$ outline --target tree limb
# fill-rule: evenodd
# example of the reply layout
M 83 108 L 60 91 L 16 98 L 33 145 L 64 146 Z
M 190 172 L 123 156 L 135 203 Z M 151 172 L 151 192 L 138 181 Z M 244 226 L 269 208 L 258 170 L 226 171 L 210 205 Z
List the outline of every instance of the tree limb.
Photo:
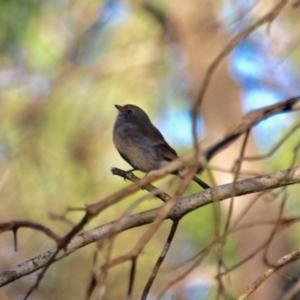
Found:
M 231 198 L 234 190 L 234 196 L 240 196 L 253 193 L 260 192 L 298 183 L 300 182 L 300 165 L 298 167 L 244 180 L 238 181 L 233 184 L 232 183 L 219 186 L 196 194 L 181 198 L 174 208 L 167 217 L 171 219 L 179 219 L 188 213 L 198 208 L 212 203 L 217 199 L 220 201 Z M 69 255 L 80 248 L 101 239 L 108 237 L 112 234 L 112 230 L 116 221 L 111 222 L 103 225 L 78 235 L 71 239 L 64 249 L 59 251 L 54 261 L 59 260 Z M 32 273 L 45 266 L 55 252 L 57 248 L 52 249 L 29 260 L 20 264 L 15 267 L 1 273 L 0 276 L 0 286 L 3 286 L 22 277 Z M 118 232 L 120 232 L 136 227 L 151 223 L 156 217 L 162 206 L 161 207 L 132 215 L 123 219 L 118 227 Z

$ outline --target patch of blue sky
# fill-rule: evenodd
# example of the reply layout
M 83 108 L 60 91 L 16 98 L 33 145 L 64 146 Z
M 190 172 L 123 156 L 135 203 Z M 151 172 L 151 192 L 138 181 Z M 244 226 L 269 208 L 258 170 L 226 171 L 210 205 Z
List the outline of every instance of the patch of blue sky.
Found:
M 186 54 L 180 45 L 176 43 L 170 43 L 167 48 L 166 50 L 166 54 L 165 54 L 167 59 L 170 60 L 171 64 L 170 65 L 171 69 L 175 72 L 185 72 L 185 70 L 186 64 L 188 60 Z
M 299 70 L 299 66 L 293 59 L 289 59 L 288 55 L 282 60 L 277 60 L 273 65 L 271 72 L 272 72 L 278 76 L 273 76 L 274 80 L 275 80 L 289 92 L 289 94 L 297 95 L 300 91 L 299 79 L 300 75 Z
M 122 0 L 106 0 L 99 8 L 97 17 L 93 24 L 85 31 L 81 38 L 81 46 L 76 54 L 76 59 L 81 63 L 85 64 L 90 65 L 94 64 L 96 59 L 101 59 L 100 54 L 107 51 L 107 43 L 111 36 L 111 29 L 115 27 L 120 26 L 131 18 L 132 14 L 132 9 L 129 3 Z
M 296 93 L 294 75 L 298 72 L 294 69 L 290 74 L 289 70 L 293 70 L 291 62 L 287 61 L 281 65 L 279 59 L 271 56 L 270 45 L 260 43 L 259 41 L 249 38 L 241 43 L 232 54 L 230 58 L 230 72 L 233 78 L 240 84 L 243 91 L 242 96 L 242 105 L 244 112 L 260 108 L 277 103 L 287 98 L 287 92 Z M 260 148 L 265 149 L 271 146 L 277 140 L 280 135 L 293 121 L 293 117 L 287 114 L 281 114 L 262 121 L 253 129 Z
M 187 106 L 182 109 L 178 110 L 171 109 L 163 113 L 163 117 L 160 118 L 159 123 L 159 128 L 167 141 L 169 143 L 175 148 L 179 150 L 180 148 L 184 148 L 191 145 L 193 143 L 192 128 L 192 120 L 191 115 L 189 110 L 188 101 Z M 202 122 L 197 122 L 198 135 L 199 137 L 203 136 L 203 126 Z
M 245 88 L 252 88 L 253 85 L 258 86 L 264 85 L 264 82 L 274 87 L 274 89 L 283 90 L 291 94 L 299 92 L 299 86 L 298 82 L 299 74 L 299 68 L 287 57 L 283 57 L 283 58 L 272 55 L 272 44 L 270 43 L 259 44 L 255 41 L 249 39 L 240 43 L 236 49 L 232 53 L 230 57 L 230 72 L 234 79 Z
M 185 148 L 191 146 L 193 142 L 192 127 L 192 119 L 190 109 L 191 98 L 189 100 L 189 93 L 192 86 L 192 76 L 185 70 L 186 62 L 186 57 L 180 46 L 176 44 L 171 44 L 166 54 L 168 59 L 170 60 L 170 68 L 171 66 L 170 74 L 161 80 L 159 90 L 160 97 L 159 112 L 161 112 L 158 116 L 158 127 L 171 145 L 179 150 L 181 148 Z M 199 140 L 203 137 L 204 131 L 204 125 L 200 118 L 197 121 L 197 129 Z
M 97 19 L 97 23 L 101 24 L 105 24 L 107 26 L 116 26 L 120 25 L 125 22 L 130 18 L 132 14 L 132 10 L 131 6 L 128 2 L 121 0 L 109 0 L 104 2 L 103 6 L 100 8 Z
M 239 0 L 235 1 L 229 0 L 225 0 L 218 2 L 220 3 L 220 7 L 219 11 L 217 15 L 217 19 L 224 25 L 223 29 L 227 30 L 238 29 L 239 31 L 244 28 L 243 23 L 241 25 L 241 21 L 244 21 L 250 18 L 249 14 L 249 10 L 254 6 L 257 1 L 258 0 L 253 0 L 243 1 Z M 227 21 L 230 20 L 229 22 Z
M 240 42 L 231 54 L 229 60 L 229 71 L 236 82 L 240 84 L 242 92 L 241 99 L 244 112 L 270 105 L 299 94 L 300 88 L 298 80 L 299 76 L 299 69 L 288 56 L 280 56 L 280 51 L 284 51 L 285 44 L 274 44 L 274 40 L 266 33 L 266 28 L 259 28 L 252 33 L 249 37 Z M 253 23 L 253 16 L 251 13 L 251 9 L 257 1 L 245 1 L 241 0 L 231 1 L 223 0 L 218 14 L 218 18 L 223 24 L 223 30 L 231 34 L 235 34 Z M 254 131 L 259 147 L 263 149 L 269 148 L 280 136 L 283 132 L 294 120 L 293 114 L 279 114 L 260 122 L 255 126 Z M 283 33 L 284 27 L 280 27 Z M 279 39 L 274 39 L 279 43 Z M 282 39 L 281 43 L 286 42 Z
M 207 299 L 212 289 L 212 285 L 211 283 L 209 284 L 206 282 L 200 282 L 200 279 L 199 282 L 196 284 L 191 285 L 193 286 L 187 286 L 184 290 L 183 292 L 184 298 L 192 300 L 195 299 L 199 300 L 203 300 Z
M 278 139 L 285 130 L 293 123 L 293 119 L 286 114 L 278 114 L 262 121 L 254 127 L 254 131 L 256 138 L 258 142 L 258 146 L 263 150 L 269 149 Z M 274 104 L 282 100 L 282 95 L 275 91 L 261 87 L 256 87 L 258 88 L 245 91 L 243 95 L 243 101 L 242 103 L 245 111 L 257 109 L 270 105 Z
M 160 298 L 163 300 L 183 299 L 196 300 L 203 300 L 208 299 L 208 297 L 212 289 L 212 284 L 206 282 L 208 281 L 204 279 L 202 283 L 200 278 L 199 283 L 195 284 L 192 286 L 186 286 L 179 290 L 175 289 L 170 289 Z M 150 300 L 154 299 L 157 299 L 157 293 L 151 293 L 149 294 L 149 298 Z
M 231 73 L 235 80 L 241 84 L 247 84 L 247 83 L 251 77 L 257 81 L 263 78 L 265 74 L 266 70 L 266 60 L 257 46 L 259 46 L 248 40 L 243 40 L 235 49 L 230 56 L 230 65 L 231 63 L 230 69 Z

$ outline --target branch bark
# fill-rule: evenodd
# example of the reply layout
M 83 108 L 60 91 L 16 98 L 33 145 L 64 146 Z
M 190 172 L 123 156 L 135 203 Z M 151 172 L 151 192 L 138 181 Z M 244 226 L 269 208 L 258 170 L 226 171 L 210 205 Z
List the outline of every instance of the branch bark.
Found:
M 175 220 L 180 218 L 192 211 L 206 205 L 211 204 L 217 199 L 220 201 L 231 198 L 233 196 L 240 196 L 260 192 L 293 184 L 300 183 L 300 166 L 280 171 L 274 173 L 219 186 L 201 192 L 196 194 L 181 198 L 172 211 L 168 214 L 167 218 Z M 112 231 L 116 221 L 111 222 L 100 226 L 76 236 L 68 243 L 64 250 L 59 251 L 58 255 L 55 257 L 55 261 L 59 260 L 69 255 L 75 251 L 83 247 L 100 239 L 106 238 L 116 233 Z M 30 274 L 44 267 L 58 248 L 54 248 L 14 267 L 0 274 L 0 286 L 3 286 L 22 277 Z M 117 220 L 119 224 L 117 232 L 121 232 L 129 229 L 151 223 L 164 205 L 161 207 L 132 215 L 121 220 Z

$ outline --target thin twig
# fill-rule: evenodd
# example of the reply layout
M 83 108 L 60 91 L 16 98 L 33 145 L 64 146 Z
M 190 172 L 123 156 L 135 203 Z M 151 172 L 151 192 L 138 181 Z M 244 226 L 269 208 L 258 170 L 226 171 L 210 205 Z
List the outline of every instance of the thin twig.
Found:
M 157 261 L 146 284 L 141 297 L 141 300 L 146 300 L 152 285 L 156 277 L 160 267 L 162 264 L 164 260 L 169 249 L 173 239 L 179 223 L 179 220 L 175 220 L 177 221 L 173 221 L 171 229 L 168 236 L 167 240 L 159 257 Z
M 242 300 L 248 299 L 251 294 L 264 282 L 275 272 L 282 267 L 294 261 L 300 257 L 300 248 L 297 249 L 284 256 L 278 260 L 274 266 L 275 267 L 270 268 L 267 270 L 251 284 L 243 294 L 237 299 Z

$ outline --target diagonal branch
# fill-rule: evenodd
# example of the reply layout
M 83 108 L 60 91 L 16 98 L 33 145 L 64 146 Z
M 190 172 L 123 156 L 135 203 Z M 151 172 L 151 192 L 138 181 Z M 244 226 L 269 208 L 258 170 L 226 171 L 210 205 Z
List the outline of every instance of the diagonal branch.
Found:
M 263 273 L 260 277 L 255 280 L 239 298 L 239 300 L 243 300 L 248 299 L 249 296 L 265 281 L 275 272 L 282 267 L 294 261 L 300 257 L 300 248 L 297 249 L 280 258 L 272 268 L 270 268 Z
M 226 184 L 192 195 L 186 197 L 182 197 L 166 218 L 173 219 L 179 219 L 190 212 L 201 207 L 213 203 L 217 198 L 220 201 L 231 198 L 234 190 L 236 196 L 260 192 L 293 184 L 300 183 L 300 165 L 298 167 L 244 180 L 238 181 L 233 184 Z M 108 237 L 112 234 L 112 230 L 116 221 L 113 221 L 78 235 L 73 238 L 66 246 L 64 250 L 60 250 L 56 256 L 55 261 L 59 260 L 69 255 L 80 248 L 101 239 Z M 22 277 L 32 273 L 39 269 L 43 268 L 58 248 L 54 248 L 27 261 L 20 264 L 15 267 L 0 274 L 0 286 L 3 286 Z M 161 207 L 129 216 L 123 220 L 121 226 L 118 226 L 118 232 L 120 232 L 136 227 L 151 223 L 156 217 Z

